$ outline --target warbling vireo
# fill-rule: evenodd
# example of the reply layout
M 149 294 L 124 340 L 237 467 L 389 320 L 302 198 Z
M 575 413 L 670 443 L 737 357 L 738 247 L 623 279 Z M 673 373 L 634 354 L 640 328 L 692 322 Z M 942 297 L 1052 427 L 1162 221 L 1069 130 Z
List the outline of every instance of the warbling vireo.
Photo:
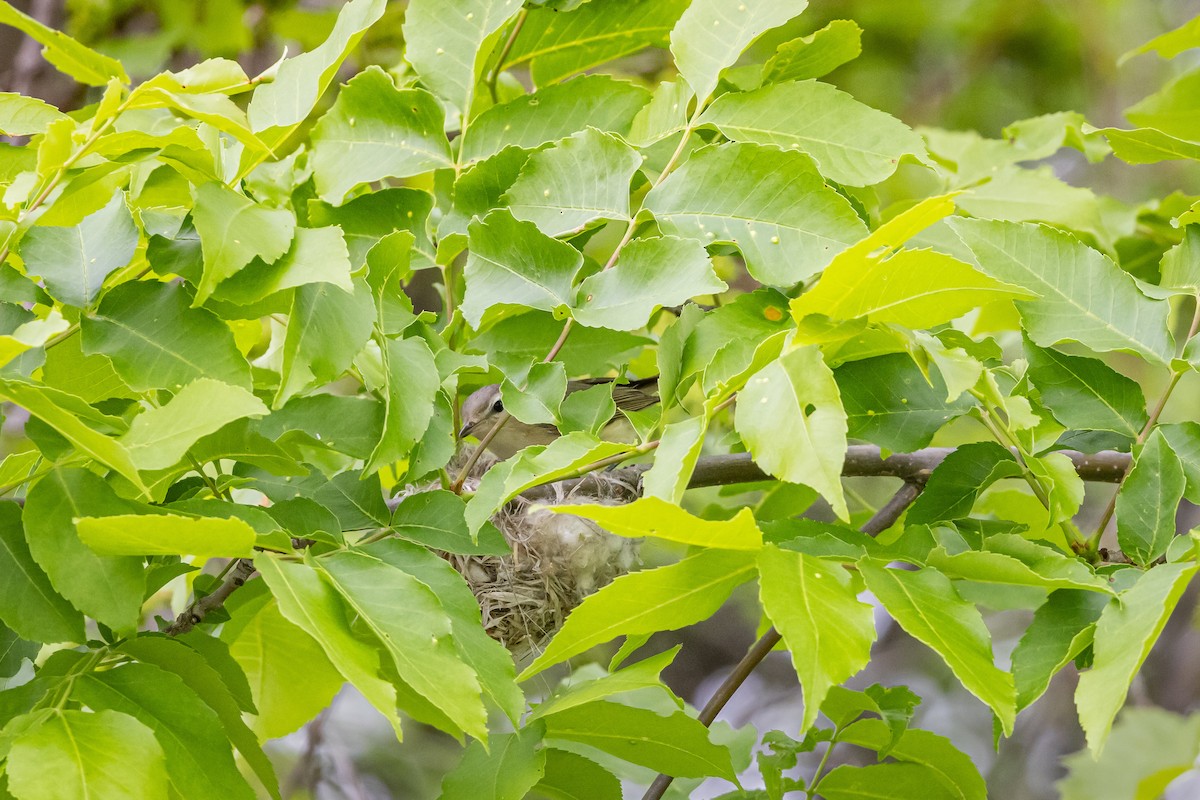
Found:
M 499 384 L 490 384 L 477 390 L 466 398 L 461 409 L 462 423 L 459 438 L 474 435 L 482 439 L 505 412 Z M 606 438 L 623 438 L 629 428 L 628 422 L 620 412 L 641 410 L 659 402 L 656 377 L 621 382 L 613 387 L 613 399 L 618 410 L 601 434 Z M 488 449 L 499 458 L 507 459 L 526 446 L 537 444 L 548 444 L 560 436 L 559 430 L 552 424 L 527 424 L 510 417 L 488 445 Z M 568 381 L 566 395 L 596 386 L 614 382 L 611 377 Z

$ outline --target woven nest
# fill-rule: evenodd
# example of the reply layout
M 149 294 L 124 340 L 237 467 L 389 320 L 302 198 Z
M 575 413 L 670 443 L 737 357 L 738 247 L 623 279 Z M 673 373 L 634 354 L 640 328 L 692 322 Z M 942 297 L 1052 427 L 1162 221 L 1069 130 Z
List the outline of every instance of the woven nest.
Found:
M 504 556 L 483 556 L 442 553 L 443 557 L 464 577 L 480 605 L 484 628 L 490 636 L 505 645 L 520 663 L 537 655 L 565 618 L 584 598 L 626 572 L 637 562 L 640 541 L 612 535 L 588 519 L 547 511 L 545 507 L 584 504 L 624 504 L 638 498 L 638 487 L 601 472 L 582 480 L 539 487 L 534 498 L 523 496 L 508 502 L 491 520 L 504 536 L 513 552 Z M 486 455 L 477 462 L 464 486 L 473 491 L 483 473 L 496 461 Z M 438 487 L 411 487 L 406 494 Z

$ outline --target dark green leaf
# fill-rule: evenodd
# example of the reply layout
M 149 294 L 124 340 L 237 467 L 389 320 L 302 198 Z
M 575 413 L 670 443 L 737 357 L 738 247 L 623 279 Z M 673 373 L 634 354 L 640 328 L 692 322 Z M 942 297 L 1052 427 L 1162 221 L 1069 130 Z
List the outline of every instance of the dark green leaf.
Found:
M 84 316 L 81 322 L 83 352 L 88 355 L 100 353 L 111 359 L 117 372 L 130 387 L 138 391 L 165 388 L 174 391 L 198 378 L 207 377 L 246 389 L 251 386 L 249 365 L 238 350 L 230 328 L 213 313 L 201 308 L 190 308 L 192 298 L 182 284 L 139 281 L 122 284 L 109 291 L 94 314 Z
M 142 558 L 133 556 L 99 556 L 81 541 L 75 527 L 75 519 L 86 516 L 101 516 L 142 512 L 142 507 L 118 497 L 110 486 L 94 474 L 82 469 L 58 469 L 42 478 L 29 488 L 24 515 L 26 535 L 33 557 L 46 572 L 56 590 L 86 614 L 117 631 L 126 632 L 134 630 L 141 620 L 141 607 L 146 589 Z
M 459 764 L 443 778 L 440 797 L 444 800 L 478 800 L 483 797 L 498 800 L 522 800 L 543 776 L 545 769 L 546 751 L 540 748 L 543 731 L 541 723 L 522 728 L 515 733 L 494 736 L 486 749 L 480 741 L 473 741 L 467 747 Z
M 153 730 L 165 754 L 168 779 L 179 794 L 185 797 L 215 797 L 252 799 L 255 795 L 236 767 L 229 743 L 222 731 L 220 719 L 180 677 L 150 664 L 128 664 L 115 669 L 87 673 L 74 682 L 74 695 L 93 709 L 109 709 L 128 714 Z
M 1176 514 L 1178 505 L 1187 486 L 1182 463 L 1163 434 L 1155 430 L 1139 451 L 1125 480 L 1120 487 L 1116 500 L 1117 538 L 1123 552 L 1136 563 L 1145 567 L 1164 554 L 1176 533 Z
M 37 642 L 81 642 L 85 639 L 82 615 L 55 590 L 46 574 L 31 556 L 22 525 L 20 508 L 16 503 L 0 502 L 0 574 L 7 576 L 0 587 L 0 617 L 8 627 L 25 639 Z

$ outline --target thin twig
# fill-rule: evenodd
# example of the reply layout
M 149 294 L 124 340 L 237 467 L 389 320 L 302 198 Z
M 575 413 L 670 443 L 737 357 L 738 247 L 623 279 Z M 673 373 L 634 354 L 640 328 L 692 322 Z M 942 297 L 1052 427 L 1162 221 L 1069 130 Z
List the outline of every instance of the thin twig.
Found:
M 707 727 L 713 723 L 720 712 L 753 671 L 782 639 L 781 635 L 773 626 L 755 642 L 714 693 L 698 715 L 698 720 Z M 923 481 L 909 480 L 859 529 L 864 533 L 874 536 L 891 527 L 920 494 L 924 487 Z M 674 778 L 661 773 L 643 795 L 643 800 L 660 800 Z

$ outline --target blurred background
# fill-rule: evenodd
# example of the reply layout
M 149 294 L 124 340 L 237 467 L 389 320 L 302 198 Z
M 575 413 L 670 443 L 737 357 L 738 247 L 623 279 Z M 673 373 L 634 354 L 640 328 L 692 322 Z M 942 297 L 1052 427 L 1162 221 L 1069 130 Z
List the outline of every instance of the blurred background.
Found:
M 814 0 L 803 16 L 752 46 L 746 60 L 765 60 L 781 42 L 818 30 L 834 19 L 853 19 L 863 30 L 863 54 L 824 79 L 911 125 L 970 130 L 995 138 L 1012 121 L 1061 110 L 1080 111 L 1092 125 L 1129 127 L 1121 111 L 1160 87 L 1168 78 L 1200 63 L 1200 50 L 1167 62 L 1150 53 L 1117 65 L 1122 54 L 1200 13 L 1198 0 Z M 1099 766 L 1081 755 L 1067 782 L 1064 758 L 1084 745 L 1071 700 L 1077 676 L 1071 667 L 1055 678 L 1047 695 L 1019 717 L 1016 735 L 993 749 L 991 717 L 984 706 L 963 691 L 944 664 L 880 614 L 880 637 L 870 666 L 851 686 L 906 684 L 924 699 L 914 724 L 947 736 L 972 757 L 988 780 L 992 796 L 1018 800 L 1129 797 L 1116 779 L 1126 741 L 1150 748 L 1167 744 L 1161 737 L 1200 737 L 1200 722 L 1163 715 L 1190 713 L 1200 697 L 1200 650 L 1194 590 L 1183 602 L 1135 684 L 1130 705 L 1166 711 L 1126 712 L 1131 726 L 1115 736 Z M 253 75 L 288 54 L 309 50 L 325 39 L 342 4 L 334 0 L 202 0 L 13 0 L 16 7 L 121 60 L 136 80 L 215 56 L 234 58 Z M 457 759 L 458 745 L 440 734 L 413 726 L 404 747 L 397 745 L 388 728 L 357 696 L 342 694 L 329 713 L 269 749 L 292 797 L 427 798 L 436 796 L 441 775 Z M 683 643 L 683 651 L 665 675 L 674 689 L 691 703 L 700 706 L 752 641 L 757 620 L 751 587 L 706 624 L 651 640 L 647 653 Z M 1177 191 L 1200 195 L 1200 175 L 1177 162 L 1134 168 L 1112 159 L 1089 165 L 1078 153 L 1063 151 L 1050 162 L 1060 178 L 1136 204 Z M 800 717 L 798 686 L 785 653 L 772 654 L 741 690 L 722 716 L 730 725 L 794 733 Z M 11 29 L 0 27 L 0 90 L 35 95 L 66 110 L 96 99 L 42 61 L 38 46 Z M 404 3 L 395 2 L 346 64 L 347 76 L 373 62 L 391 68 L 399 64 Z M 637 80 L 658 81 L 672 71 L 667 52 L 653 49 L 621 61 L 619 69 Z M 1002 664 L 1028 622 L 1028 612 L 996 612 L 988 619 Z M 1196 417 L 1198 387 L 1194 382 L 1177 393 L 1165 421 Z M 1094 521 L 1113 488 L 1091 485 L 1080 525 Z M 751 495 L 713 490 L 691 499 L 694 504 L 740 505 Z M 1200 782 L 1184 774 L 1166 792 L 1170 798 L 1200 798 Z M 850 485 L 869 500 L 885 499 L 891 488 L 878 481 Z M 1181 531 L 1200 523 L 1196 508 L 1185 503 L 1179 518 Z M 725 789 L 702 786 L 692 796 L 711 797 Z M 644 555 L 650 564 L 668 555 L 651 550 Z M 1160 739 L 1137 738 L 1146 731 L 1157 731 Z M 533 693 L 552 685 L 550 676 Z

